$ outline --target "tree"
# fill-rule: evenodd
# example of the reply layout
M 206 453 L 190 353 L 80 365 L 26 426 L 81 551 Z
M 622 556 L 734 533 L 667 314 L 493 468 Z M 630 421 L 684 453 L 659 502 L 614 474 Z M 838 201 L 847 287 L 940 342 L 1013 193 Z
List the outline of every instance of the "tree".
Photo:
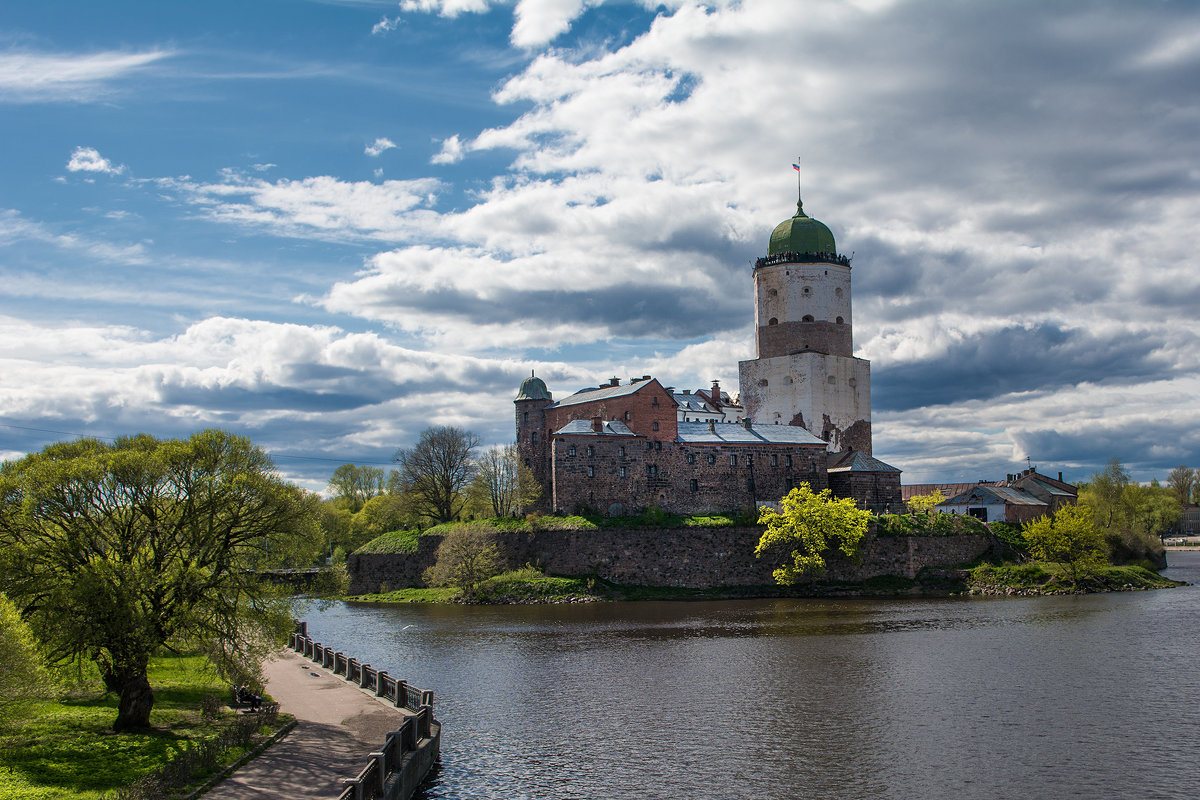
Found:
M 1108 562 L 1104 534 L 1097 528 L 1091 509 L 1080 505 L 1064 505 L 1058 509 L 1052 517 L 1042 516 L 1026 525 L 1022 535 L 1030 544 L 1030 552 L 1038 559 L 1062 564 L 1069 572 L 1073 586 L 1078 586 L 1080 581 L 1094 573 L 1096 569 Z
M 458 586 L 468 597 L 472 595 L 478 584 L 497 573 L 500 558 L 493 531 L 471 522 L 455 528 L 446 534 L 438 547 L 435 564 L 426 570 L 423 577 L 430 586 Z
M 368 500 L 385 493 L 386 487 L 385 471 L 381 468 L 366 466 L 359 467 L 353 464 L 344 464 L 336 468 L 328 484 L 331 491 L 335 492 L 335 497 L 343 501 L 350 512 L 355 513 L 362 509 Z
M 477 462 L 476 473 L 471 485 L 472 492 L 486 509 L 485 513 L 495 517 L 505 517 L 514 515 L 534 506 L 541 498 L 541 488 L 530 470 L 521 463 L 515 444 L 487 449 Z
M 15 605 L 4 595 L 0 593 L 0 721 L 8 718 L 26 701 L 42 696 L 53 684 L 51 675 L 45 664 L 29 625 L 21 617 Z
M 1134 483 L 1119 459 L 1112 459 L 1104 470 L 1093 475 L 1090 483 L 1080 484 L 1078 502 L 1091 510 L 1096 525 L 1104 535 L 1111 559 L 1119 564 L 1146 559 L 1158 565 L 1164 565 L 1161 542 L 1161 536 L 1178 520 L 1182 509 L 1165 488 L 1157 486 L 1144 487 Z
M 322 539 L 313 519 L 316 498 L 279 479 L 269 458 L 246 438 L 208 429 L 185 440 L 158 440 L 146 434 L 121 438 L 110 444 L 88 439 L 51 445 L 39 453 L 0 466 L 0 589 L 20 608 L 53 663 L 89 659 L 95 662 L 107 688 L 119 695 L 116 731 L 146 728 L 155 699 L 147 677 L 148 660 L 160 647 L 204 647 L 218 656 L 218 666 L 227 670 L 257 655 L 263 632 L 283 633 L 291 623 L 291 598 L 261 578 L 256 570 L 310 563 Z
M 1184 465 L 1179 465 L 1170 471 L 1167 484 L 1181 506 L 1188 504 L 1191 500 L 1194 491 L 1197 486 L 1197 476 L 1194 470 Z
M 939 489 L 934 489 L 931 493 L 924 495 L 917 495 L 910 498 L 907 502 L 908 507 L 911 513 L 929 513 L 933 508 L 947 499 Z
M 866 533 L 871 515 L 869 511 L 858 508 L 851 498 L 834 499 L 827 488 L 815 494 L 808 483 L 791 490 L 782 500 L 782 513 L 766 507 L 762 508 L 758 522 L 767 526 L 755 550 L 755 556 L 760 557 L 765 553 L 791 548 L 790 562 L 773 571 L 773 578 L 780 584 L 795 584 L 803 578 L 822 574 L 826 567 L 824 553 L 834 547 L 848 557 L 857 557 L 860 541 Z
M 474 476 L 473 454 L 480 441 L 474 433 L 454 427 L 442 426 L 424 430 L 413 448 L 398 450 L 394 458 L 400 465 L 400 482 L 405 492 L 412 494 L 424 514 L 439 522 L 448 522 L 458 517 L 463 503 L 462 492 Z

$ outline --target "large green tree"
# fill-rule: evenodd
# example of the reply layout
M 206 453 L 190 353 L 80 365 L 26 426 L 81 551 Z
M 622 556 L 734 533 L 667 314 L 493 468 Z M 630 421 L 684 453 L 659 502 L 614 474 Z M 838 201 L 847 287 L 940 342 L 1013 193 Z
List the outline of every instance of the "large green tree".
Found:
M 439 523 L 457 519 L 463 507 L 465 489 L 475 475 L 474 451 L 480 443 L 475 433 L 455 427 L 440 426 L 424 429 L 414 447 L 398 449 L 393 459 L 400 464 L 399 488 L 405 493 L 412 495 L 421 512 Z
M 1135 483 L 1119 459 L 1112 459 L 1102 471 L 1094 474 L 1090 481 L 1079 486 L 1078 502 L 1091 510 L 1096 525 L 1104 535 L 1112 559 L 1116 564 L 1146 559 L 1163 566 L 1161 538 L 1178 520 L 1181 514 L 1179 503 L 1169 490 L 1156 484 L 1144 486 Z
M 263 569 L 311 562 L 322 539 L 313 519 L 316 498 L 279 479 L 269 458 L 246 438 L 211 429 L 184 440 L 159 440 L 147 435 L 122 438 L 110 444 L 89 439 L 57 444 L 0 468 L 0 587 L 18 607 L 54 661 L 94 660 L 107 687 L 119 695 L 116 731 L 147 727 L 154 700 L 146 671 L 151 654 L 164 646 L 205 647 L 225 666 L 240 663 L 264 632 L 285 630 L 291 616 L 290 598 L 258 575 Z
M 829 489 L 813 492 L 809 484 L 804 483 L 792 490 L 781 500 L 782 512 L 765 506 L 761 510 L 758 522 L 767 526 L 755 550 L 756 557 L 790 551 L 787 561 L 773 571 L 773 577 L 779 584 L 794 584 L 807 577 L 817 577 L 826 570 L 825 553 L 835 548 L 848 557 L 857 557 L 860 541 L 866 533 L 871 515 L 869 511 L 857 507 L 851 498 L 834 499 Z
M 1029 544 L 1031 553 L 1038 559 L 1062 564 L 1068 572 L 1073 585 L 1078 586 L 1080 582 L 1108 561 L 1104 534 L 1096 526 L 1092 510 L 1084 505 L 1064 505 L 1057 510 L 1052 517 L 1042 516 L 1028 523 L 1021 533 Z
M 476 471 L 469 490 L 478 512 L 481 516 L 506 517 L 521 513 L 534 507 L 541 498 L 542 490 L 531 470 L 521 463 L 515 444 L 487 449 L 476 461 Z
M 0 722 L 13 715 L 20 709 L 24 702 L 46 694 L 53 686 L 52 676 L 46 666 L 30 627 L 21 617 L 15 605 L 4 595 L 0 593 Z
M 358 513 L 371 498 L 385 494 L 387 484 L 387 478 L 384 468 L 343 464 L 334 470 L 328 485 L 337 500 L 340 500 L 351 513 Z

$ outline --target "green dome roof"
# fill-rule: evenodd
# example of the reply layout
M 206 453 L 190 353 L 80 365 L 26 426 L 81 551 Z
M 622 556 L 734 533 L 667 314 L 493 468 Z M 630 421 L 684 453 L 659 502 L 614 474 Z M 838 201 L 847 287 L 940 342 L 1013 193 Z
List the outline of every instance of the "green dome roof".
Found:
M 545 383 L 531 373 L 531 376 L 523 381 L 514 402 L 526 400 L 552 400 L 551 395 Z
M 806 215 L 803 210 L 802 201 L 797 203 L 797 212 L 795 216 L 780 223 L 772 232 L 769 243 L 768 255 L 778 255 L 786 252 L 805 253 L 837 253 L 836 244 L 832 233 L 823 223 Z

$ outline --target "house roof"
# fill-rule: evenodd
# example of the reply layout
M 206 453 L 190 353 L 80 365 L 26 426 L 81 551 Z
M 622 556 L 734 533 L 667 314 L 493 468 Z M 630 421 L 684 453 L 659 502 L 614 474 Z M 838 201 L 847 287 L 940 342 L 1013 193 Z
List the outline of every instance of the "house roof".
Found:
M 1064 489 L 1052 482 L 1045 480 L 1038 476 L 1032 480 L 1044 489 L 1050 494 L 1054 496 L 1072 497 L 1076 497 L 1078 493 Z
M 710 413 L 717 413 L 713 406 L 701 396 L 689 393 L 673 393 L 673 397 L 683 411 Z
M 901 470 L 873 457 L 857 451 L 849 451 L 841 456 L 828 468 L 828 472 L 889 472 L 900 473 Z
M 980 485 L 989 486 L 998 486 L 1002 483 L 997 481 L 992 482 L 985 481 L 981 482 L 957 483 L 927 484 L 909 484 L 901 486 L 902 499 L 906 502 L 913 497 L 927 495 L 936 490 L 941 492 L 943 497 L 950 498 L 958 495 Z
M 997 486 L 975 485 L 968 490 L 940 503 L 941 506 L 972 504 L 996 505 L 994 504 L 1031 506 L 1047 506 L 1045 502 L 1024 491 L 1019 489 Z
M 824 447 L 828 444 L 802 427 L 779 425 L 766 425 L 747 428 L 743 424 L 731 423 L 715 423 L 711 425 L 705 422 L 678 422 L 678 442 L 694 444 L 762 444 L 785 445 L 817 445 Z
M 605 386 L 583 389 L 553 404 L 547 408 L 557 408 L 595 401 L 630 395 L 640 391 L 648 386 L 653 385 L 665 393 L 665 389 L 654 378 L 623 385 Z
M 588 419 L 577 419 L 569 422 L 561 428 L 553 433 L 553 435 L 581 435 L 600 436 L 604 435 L 613 436 L 638 437 L 641 435 L 635 433 L 622 421 L 617 420 L 603 421 L 601 425 L 602 431 L 593 430 L 592 421 Z

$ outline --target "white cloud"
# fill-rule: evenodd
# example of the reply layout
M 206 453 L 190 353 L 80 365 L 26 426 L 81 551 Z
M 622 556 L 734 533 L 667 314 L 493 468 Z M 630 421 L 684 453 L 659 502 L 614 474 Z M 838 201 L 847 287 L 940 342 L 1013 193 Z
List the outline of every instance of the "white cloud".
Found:
M 402 18 L 398 16 L 390 18 L 385 15 L 372 27 L 371 32 L 374 35 L 380 35 L 395 30 L 402 23 Z
M 107 159 L 102 157 L 96 148 L 78 146 L 74 149 L 66 166 L 67 170 L 73 172 L 96 172 L 113 175 L 122 173 L 125 169 L 125 165 L 115 165 Z
M 463 159 L 463 144 L 457 134 L 443 140 L 441 150 L 431 158 L 431 163 L 436 164 L 450 164 L 457 163 Z
M 375 140 L 372 144 L 366 146 L 364 150 L 365 154 L 371 157 L 377 157 L 387 150 L 392 149 L 398 146 L 388 138 L 380 137 Z
M 165 49 L 137 53 L 113 51 L 84 54 L 54 54 L 10 51 L 0 54 L 0 102 L 28 103 L 70 101 L 81 102 L 95 102 L 106 98 L 114 92 L 116 83 L 173 54 Z

